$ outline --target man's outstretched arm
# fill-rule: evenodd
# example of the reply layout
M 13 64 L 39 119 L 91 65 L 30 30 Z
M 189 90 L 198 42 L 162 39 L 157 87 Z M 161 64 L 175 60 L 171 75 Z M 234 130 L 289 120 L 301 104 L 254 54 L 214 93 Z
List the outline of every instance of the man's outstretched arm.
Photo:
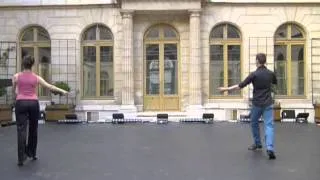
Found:
M 245 80 L 238 84 L 227 87 L 221 87 L 217 88 L 222 92 L 227 91 L 239 90 L 243 88 L 249 84 L 253 81 L 254 74 L 252 72 Z

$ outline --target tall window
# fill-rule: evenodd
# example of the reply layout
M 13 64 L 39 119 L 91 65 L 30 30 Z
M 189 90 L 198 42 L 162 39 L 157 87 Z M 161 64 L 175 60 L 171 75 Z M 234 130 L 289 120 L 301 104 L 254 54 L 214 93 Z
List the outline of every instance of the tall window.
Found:
M 114 94 L 114 86 L 113 77 L 114 73 L 113 66 L 113 37 L 112 33 L 109 28 L 103 25 L 99 24 L 95 24 L 87 29 L 83 34 L 82 41 L 82 52 L 83 62 L 82 60 L 83 68 L 83 80 L 82 84 L 83 88 L 83 98 L 112 97 Z
M 39 26 L 31 26 L 23 31 L 20 38 L 20 48 L 21 60 L 22 60 L 24 56 L 29 55 L 33 56 L 35 59 L 35 63 L 32 70 L 36 73 L 38 74 L 45 79 L 45 80 L 50 82 L 50 78 L 51 78 L 50 74 L 51 54 L 51 44 L 50 37 L 47 31 L 43 28 Z M 50 94 L 49 90 L 45 88 L 41 87 L 39 87 L 38 92 L 39 97 L 48 97 Z
M 301 27 L 295 24 L 291 23 L 287 23 L 282 25 L 276 30 L 274 40 L 275 38 L 274 53 L 274 60 L 275 72 L 278 80 L 277 91 L 277 95 L 290 96 L 303 96 L 305 93 L 305 33 Z
M 234 26 L 230 24 L 221 24 L 214 27 L 211 32 L 210 37 L 210 75 L 209 79 L 210 89 L 210 97 L 233 96 L 240 96 L 240 91 L 229 92 L 221 93 L 218 91 L 218 87 L 223 86 L 228 86 L 233 85 L 237 83 L 241 80 L 241 38 L 240 31 Z

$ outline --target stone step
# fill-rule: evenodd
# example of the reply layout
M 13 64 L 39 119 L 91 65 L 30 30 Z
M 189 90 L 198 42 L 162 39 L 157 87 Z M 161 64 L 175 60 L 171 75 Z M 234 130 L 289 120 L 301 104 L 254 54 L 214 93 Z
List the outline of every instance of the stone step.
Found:
M 137 112 L 137 117 L 157 117 L 157 114 L 168 114 L 169 118 L 172 117 L 187 117 L 187 114 L 184 112 L 139 112 L 138 114 Z

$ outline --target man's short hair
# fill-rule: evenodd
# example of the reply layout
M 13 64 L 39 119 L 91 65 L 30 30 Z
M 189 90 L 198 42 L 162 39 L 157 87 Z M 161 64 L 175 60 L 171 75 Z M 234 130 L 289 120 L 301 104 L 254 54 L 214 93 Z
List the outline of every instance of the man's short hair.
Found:
M 258 53 L 256 56 L 256 60 L 257 60 L 259 64 L 264 65 L 266 62 L 266 55 L 263 53 Z

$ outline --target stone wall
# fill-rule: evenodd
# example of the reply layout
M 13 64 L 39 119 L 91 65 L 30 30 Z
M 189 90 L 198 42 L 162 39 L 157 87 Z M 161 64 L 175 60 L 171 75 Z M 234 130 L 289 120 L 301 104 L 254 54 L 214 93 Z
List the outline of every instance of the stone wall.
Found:
M 268 38 L 268 42 L 266 42 L 260 50 L 256 49 L 250 49 L 253 51 L 263 52 L 268 54 L 268 59 L 269 67 L 272 68 L 273 62 L 273 37 L 275 32 L 279 26 L 287 22 L 293 22 L 303 27 L 306 34 L 306 69 L 307 73 L 306 82 L 307 89 L 306 94 L 306 99 L 280 99 L 283 108 L 296 108 L 298 112 L 300 108 L 307 108 L 312 114 L 311 91 L 311 39 L 320 37 L 320 28 L 319 24 L 320 14 L 320 6 L 302 5 L 293 5 L 281 6 L 274 4 L 252 4 L 248 5 L 234 4 L 207 4 L 202 13 L 201 25 L 202 45 L 203 75 L 202 79 L 203 83 L 203 90 L 205 105 L 209 109 L 221 109 L 228 108 L 230 109 L 247 107 L 248 92 L 248 88 L 244 89 L 243 98 L 238 100 L 214 99 L 208 99 L 209 85 L 209 35 L 213 27 L 220 23 L 227 22 L 236 26 L 240 29 L 242 37 L 242 57 L 243 61 L 242 66 L 243 71 L 242 78 L 243 79 L 248 75 L 250 70 L 254 70 L 254 57 L 249 57 L 249 48 L 254 48 L 249 46 L 249 39 L 255 37 Z M 235 107 L 230 107 L 230 102 L 235 102 L 236 100 Z M 317 59 L 318 63 L 320 62 L 318 57 Z
M 75 51 L 77 72 L 79 81 L 77 89 L 81 90 L 81 82 L 80 78 L 81 72 L 81 36 L 85 29 L 96 23 L 100 23 L 106 25 L 112 31 L 114 38 L 114 74 L 121 74 L 123 46 L 122 19 L 119 9 L 115 8 L 102 7 L 80 8 L 71 7 L 69 8 L 52 8 L 30 7 L 29 8 L 1 9 L 0 12 L 0 41 L 14 41 L 19 43 L 20 34 L 24 29 L 33 25 L 38 25 L 46 29 L 48 32 L 52 41 L 52 47 L 56 47 L 51 49 L 52 61 L 55 61 L 58 52 L 56 52 L 59 46 L 59 41 L 62 40 L 63 44 L 60 44 L 62 48 L 66 42 L 64 40 L 69 39 L 76 43 Z M 109 100 L 103 101 L 103 104 L 121 104 L 121 89 L 122 77 L 118 75 L 114 77 L 115 82 L 114 86 L 115 90 L 115 96 L 114 100 Z M 88 104 L 95 103 L 95 101 L 81 101 L 81 103 Z M 18 56 L 18 63 L 20 60 L 20 53 Z

